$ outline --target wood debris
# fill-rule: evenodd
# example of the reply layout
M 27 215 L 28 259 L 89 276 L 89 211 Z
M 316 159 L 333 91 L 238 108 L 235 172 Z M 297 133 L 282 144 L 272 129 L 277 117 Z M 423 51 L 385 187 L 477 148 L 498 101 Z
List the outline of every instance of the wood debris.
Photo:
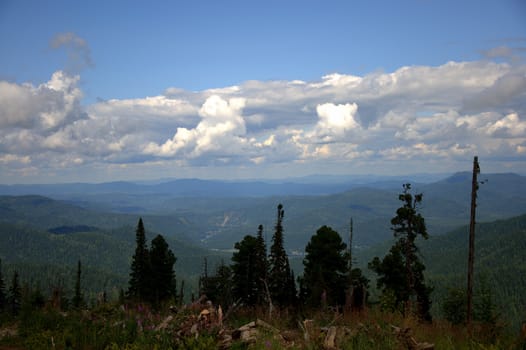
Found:
M 412 337 L 412 332 L 410 328 L 402 328 L 391 325 L 393 332 L 402 343 L 406 346 L 408 350 L 434 350 L 434 344 L 429 343 L 425 342 L 417 342 L 413 336 Z

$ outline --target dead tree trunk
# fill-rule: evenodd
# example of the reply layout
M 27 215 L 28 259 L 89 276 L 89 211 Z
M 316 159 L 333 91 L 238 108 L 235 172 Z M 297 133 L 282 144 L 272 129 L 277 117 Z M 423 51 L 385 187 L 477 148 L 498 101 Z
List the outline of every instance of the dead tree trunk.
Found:
M 478 186 L 477 176 L 480 172 L 480 169 L 477 156 L 475 156 L 473 163 L 472 188 L 471 197 L 471 212 L 470 219 L 469 242 L 468 264 L 467 287 L 467 318 L 466 320 L 468 328 L 470 328 L 472 323 L 473 289 L 473 276 L 474 254 L 475 232 L 475 224 L 476 202 Z

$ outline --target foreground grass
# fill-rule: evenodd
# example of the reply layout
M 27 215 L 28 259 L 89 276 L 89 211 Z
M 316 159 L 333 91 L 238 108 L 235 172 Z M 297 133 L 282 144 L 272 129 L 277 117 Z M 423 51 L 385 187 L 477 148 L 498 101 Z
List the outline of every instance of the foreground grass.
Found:
M 270 317 L 264 311 L 242 310 L 231 316 L 222 326 L 216 325 L 200 329 L 197 333 L 192 333 L 192 326 L 196 321 L 199 310 L 185 310 L 175 314 L 166 309 L 157 313 L 144 306 L 127 307 L 120 305 L 105 304 L 88 311 L 79 311 L 64 313 L 52 309 L 25 310 L 15 319 L 3 319 L 0 329 L 0 349 L 74 349 L 83 350 L 186 349 L 217 349 L 221 347 L 233 349 L 322 349 L 327 347 L 327 334 L 331 326 L 335 332 L 334 347 L 340 349 L 408 349 L 407 345 L 399 335 L 395 334 L 393 326 L 403 329 L 410 329 L 410 334 L 416 341 L 435 344 L 435 349 L 526 349 L 526 339 L 522 335 L 508 333 L 499 327 L 486 325 L 477 325 L 470 335 L 464 326 L 451 326 L 448 322 L 436 321 L 431 324 L 423 324 L 414 319 L 404 318 L 400 314 L 385 313 L 372 309 L 357 314 L 345 315 L 326 312 L 304 315 L 283 312 Z M 249 344 L 237 339 L 224 343 L 225 334 L 255 319 L 260 319 L 269 324 L 269 328 L 259 329 L 255 340 Z M 305 318 L 312 320 L 304 323 Z

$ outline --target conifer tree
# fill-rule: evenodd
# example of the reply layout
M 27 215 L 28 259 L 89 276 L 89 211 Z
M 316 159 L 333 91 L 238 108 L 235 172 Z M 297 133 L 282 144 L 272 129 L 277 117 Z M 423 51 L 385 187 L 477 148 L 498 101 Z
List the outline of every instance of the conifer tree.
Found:
M 423 194 L 417 194 L 413 196 L 410 192 L 411 188 L 410 184 L 403 184 L 403 190 L 398 199 L 404 203 L 396 212 L 396 216 L 392 218 L 391 222 L 394 235 L 398 240 L 391 249 L 388 255 L 381 261 L 376 256 L 368 266 L 380 276 L 377 281 L 378 287 L 395 294 L 397 303 L 404 303 L 404 312 L 409 313 L 415 311 L 423 320 L 431 321 L 430 309 L 431 305 L 430 296 L 432 289 L 425 284 L 423 271 L 425 267 L 417 255 L 418 249 L 414 241 L 419 236 L 427 240 L 428 236 L 425 221 L 417 209 L 423 198 Z M 413 305 L 416 301 L 417 310 L 413 310 Z
M 283 205 L 279 204 L 277 208 L 277 220 L 274 234 L 272 238 L 272 245 L 270 249 L 269 262 L 269 270 L 268 283 L 269 289 L 272 299 L 272 301 L 281 307 L 285 307 L 294 303 L 296 297 L 295 288 L 291 290 L 291 272 L 288 257 L 284 248 L 284 238 L 282 222 L 284 215 Z
M 176 298 L 176 278 L 174 269 L 174 265 L 177 259 L 176 258 L 162 235 L 157 235 L 152 241 L 149 256 L 150 256 L 151 278 L 151 292 L 150 297 L 152 302 L 156 305 L 171 298 Z
M 13 316 L 15 316 L 19 313 L 21 305 L 21 287 L 19 281 L 19 276 L 17 271 L 15 271 L 13 275 L 12 282 L 10 288 L 9 287 L 8 304 L 9 308 Z
M 217 267 L 214 274 L 208 276 L 208 273 L 204 273 L 200 278 L 200 295 L 206 295 L 208 299 L 213 301 L 217 305 L 221 305 L 223 309 L 227 309 L 232 305 L 233 301 L 232 291 L 233 287 L 232 278 L 232 271 L 229 266 L 225 265 L 224 261 L 222 261 Z
M 266 299 L 265 284 L 267 282 L 268 272 L 268 268 L 267 253 L 265 241 L 263 235 L 263 226 L 259 224 L 256 240 L 257 240 L 256 244 L 255 259 L 255 266 L 256 270 L 255 272 L 255 276 L 257 287 L 257 304 L 262 305 Z
M 342 240 L 339 234 L 331 228 L 326 226 L 321 226 L 311 238 L 305 249 L 306 255 L 303 262 L 304 266 L 304 275 L 301 280 L 302 294 L 307 304 L 311 306 L 319 306 L 321 302 L 323 294 L 327 304 L 335 306 L 344 304 L 345 300 L 345 291 L 348 279 L 348 265 L 347 246 Z
M 0 312 L 4 311 L 6 308 L 7 303 L 7 299 L 5 289 L 5 285 L 2 272 L 1 259 L 0 260 Z
M 77 266 L 77 271 L 75 284 L 74 295 L 72 300 L 73 308 L 78 309 L 83 306 L 84 303 L 81 288 L 81 262 L 79 259 Z
M 131 269 L 128 292 L 127 293 L 130 298 L 137 300 L 147 300 L 150 295 L 150 275 L 151 271 L 149 257 L 149 253 L 146 242 L 145 230 L 142 219 L 140 217 L 136 230 L 136 247 L 135 252 L 132 258 Z
M 238 250 L 232 254 L 232 265 L 233 295 L 236 300 L 241 299 L 242 303 L 248 306 L 255 306 L 258 301 L 258 297 L 259 293 L 258 288 L 258 283 L 256 275 L 256 257 L 254 253 L 257 249 L 257 240 L 254 236 L 246 235 L 243 240 L 235 244 L 235 249 Z

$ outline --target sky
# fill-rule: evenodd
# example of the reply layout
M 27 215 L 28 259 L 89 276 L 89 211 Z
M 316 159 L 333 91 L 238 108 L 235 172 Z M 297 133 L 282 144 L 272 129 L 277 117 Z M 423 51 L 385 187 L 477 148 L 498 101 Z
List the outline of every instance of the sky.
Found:
M 482 172 L 514 172 L 526 175 L 526 2 L 521 0 L 477 1 L 428 0 L 372 1 L 307 0 L 181 1 L 80 1 L 0 0 L 0 183 L 96 182 L 169 178 L 249 179 L 282 178 L 320 174 L 344 175 L 349 174 L 401 175 L 416 173 L 452 173 L 471 169 L 474 155 L 478 155 Z

